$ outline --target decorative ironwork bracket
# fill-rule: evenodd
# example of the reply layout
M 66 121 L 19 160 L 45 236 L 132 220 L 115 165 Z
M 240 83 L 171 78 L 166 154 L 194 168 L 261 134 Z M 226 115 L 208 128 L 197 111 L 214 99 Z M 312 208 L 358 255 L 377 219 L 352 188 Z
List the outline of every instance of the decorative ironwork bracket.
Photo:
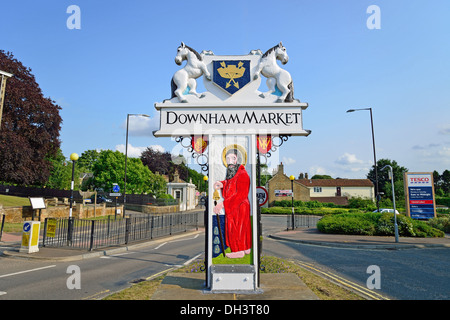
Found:
M 206 152 L 200 153 L 196 152 L 192 146 L 192 141 L 193 137 L 191 136 L 180 136 L 175 138 L 175 141 L 178 143 L 189 152 L 191 153 L 192 158 L 196 160 L 197 164 L 201 167 L 202 172 L 205 172 L 207 176 L 208 175 L 209 169 L 209 161 L 208 156 Z M 185 141 L 189 142 L 187 145 Z
M 271 157 L 272 153 L 271 155 L 272 152 L 276 152 L 280 146 L 281 147 L 283 144 L 283 143 L 287 141 L 291 135 L 281 135 L 277 136 L 272 136 L 272 145 L 270 150 L 266 153 L 259 153 L 261 152 L 257 151 L 257 160 L 259 164 L 261 159 L 261 156 L 265 158 L 265 165 L 267 162 L 267 158 Z

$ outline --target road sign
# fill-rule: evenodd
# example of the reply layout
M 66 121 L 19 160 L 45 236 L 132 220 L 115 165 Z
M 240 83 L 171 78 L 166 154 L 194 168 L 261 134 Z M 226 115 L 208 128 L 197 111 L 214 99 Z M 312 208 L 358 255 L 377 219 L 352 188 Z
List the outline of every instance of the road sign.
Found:
M 260 186 L 256 188 L 256 195 L 259 206 L 262 206 L 267 203 L 268 199 L 268 194 L 267 190 L 263 187 L 260 187 Z
M 117 184 L 113 184 L 113 189 L 112 189 L 114 193 L 118 193 L 120 190 L 120 186 Z
M 40 222 L 34 221 L 26 221 L 23 226 L 22 241 L 21 247 L 19 251 L 21 252 L 30 253 L 38 252 L 39 251 L 38 244 L 39 238 Z
M 109 196 L 112 197 L 118 197 L 122 195 L 121 193 L 110 193 Z

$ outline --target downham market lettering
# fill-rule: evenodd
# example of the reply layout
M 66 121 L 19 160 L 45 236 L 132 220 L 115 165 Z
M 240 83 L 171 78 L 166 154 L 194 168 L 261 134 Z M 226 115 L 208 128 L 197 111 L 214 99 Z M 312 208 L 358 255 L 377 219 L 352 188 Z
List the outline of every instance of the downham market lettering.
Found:
M 277 112 L 259 113 L 255 112 L 235 113 L 228 114 L 222 113 L 179 113 L 172 111 L 167 111 L 166 116 L 166 125 L 183 124 L 205 124 L 209 125 L 214 124 L 269 124 L 289 126 L 296 124 L 301 124 L 301 112 Z

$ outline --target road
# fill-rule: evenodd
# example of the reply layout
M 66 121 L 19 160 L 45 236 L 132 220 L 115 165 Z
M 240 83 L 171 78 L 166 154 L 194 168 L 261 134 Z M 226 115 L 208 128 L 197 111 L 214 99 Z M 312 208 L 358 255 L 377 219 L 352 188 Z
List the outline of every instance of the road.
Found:
M 70 300 L 99 299 L 130 286 L 133 281 L 137 281 L 157 275 L 178 266 L 188 263 L 203 253 L 204 249 L 204 233 L 189 234 L 181 238 L 155 241 L 148 245 L 118 254 L 68 262 L 41 261 L 6 258 L 0 258 L 0 300 L 12 299 L 21 300 L 34 300 L 38 299 L 51 300 Z M 76 287 L 79 282 L 80 288 Z
M 369 266 L 378 266 L 380 277 L 380 289 L 372 289 L 373 291 L 384 295 L 391 299 L 406 300 L 450 300 L 450 248 L 390 250 L 376 250 L 328 247 L 295 243 L 284 241 L 278 241 L 265 237 L 263 244 L 263 250 L 264 254 L 276 256 L 309 264 L 322 271 L 326 274 L 336 275 L 362 287 L 367 288 L 367 281 L 374 271 L 367 273 Z M 286 217 L 263 217 L 263 222 L 269 222 L 267 227 L 263 227 L 263 232 L 266 236 L 275 230 L 274 226 L 286 228 Z
M 171 238 L 161 239 L 149 243 L 145 246 L 114 255 L 69 262 L 54 262 L 16 259 L 0 257 L 0 300 L 12 299 L 27 300 L 41 299 L 62 300 L 98 299 L 130 286 L 132 282 L 149 278 L 186 263 L 197 257 L 204 257 L 204 232 L 175 239 Z M 289 259 L 311 266 L 327 275 L 334 275 L 361 287 L 366 287 L 366 282 L 371 274 L 367 272 L 368 266 L 379 266 L 380 289 L 372 289 L 373 292 L 379 293 L 392 299 L 409 300 L 419 299 L 426 300 L 450 300 L 450 249 L 365 250 L 318 246 L 272 240 L 266 235 L 285 229 L 286 225 L 286 217 L 263 216 L 263 254 Z M 68 289 L 68 282 L 70 287 L 80 283 L 80 288 Z M 76 281 L 76 270 L 79 270 L 80 281 Z

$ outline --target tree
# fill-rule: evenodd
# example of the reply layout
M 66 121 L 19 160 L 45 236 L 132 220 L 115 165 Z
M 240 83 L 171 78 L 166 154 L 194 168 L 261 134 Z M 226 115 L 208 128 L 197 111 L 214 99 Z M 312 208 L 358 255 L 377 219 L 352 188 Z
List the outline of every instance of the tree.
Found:
M 153 173 L 157 173 L 165 175 L 168 175 L 170 170 L 171 155 L 167 152 L 163 153 L 148 147 L 141 155 L 141 159 L 142 163 L 150 169 Z
M 442 174 L 441 176 L 442 188 L 445 194 L 450 194 L 450 172 L 449 170 L 445 170 Z
M 113 183 L 118 183 L 122 191 L 124 188 L 125 164 L 125 155 L 118 151 L 105 150 L 100 152 L 98 160 L 95 161 L 92 166 L 93 176 L 93 183 L 96 188 L 101 188 L 105 191 L 111 191 L 112 189 Z M 154 174 L 145 166 L 139 158 L 128 158 L 127 163 L 127 182 L 126 189 L 127 193 L 133 194 L 149 193 L 154 195 L 158 195 L 165 192 L 165 180 L 159 175 Z
M 51 164 L 50 176 L 48 180 L 44 185 L 46 187 L 55 189 L 70 190 L 71 185 L 72 171 L 72 162 L 67 160 L 59 148 L 57 154 L 53 159 L 50 160 Z M 81 169 L 77 162 L 75 166 L 74 177 L 74 190 L 78 190 L 80 186 L 79 179 L 80 174 L 82 171 L 82 167 Z
M 404 197 L 403 176 L 403 172 L 408 172 L 407 168 L 398 165 L 398 163 L 394 160 L 385 159 L 381 159 L 377 161 L 378 181 L 379 193 L 384 192 L 384 197 L 391 198 L 392 196 L 391 181 L 388 176 L 388 169 L 381 171 L 384 166 L 389 165 L 393 168 L 394 184 L 396 199 L 400 199 Z M 375 174 L 375 166 L 372 167 L 368 174 L 367 173 L 367 178 L 373 182 L 375 187 L 376 183 Z M 396 182 L 401 181 L 401 184 Z
M 314 176 L 310 178 L 313 179 L 333 179 L 331 176 L 327 175 L 316 175 L 318 174 L 314 175 Z
M 2 123 L 0 131 L 0 181 L 22 185 L 43 185 L 48 181 L 52 167 L 52 160 L 57 157 L 60 144 L 59 135 L 62 120 L 59 114 L 60 107 L 49 98 L 45 98 L 30 69 L 14 58 L 13 54 L 0 49 L 0 70 L 14 74 L 7 82 L 3 111 Z
M 100 152 L 96 150 L 87 150 L 82 153 L 77 162 L 77 165 L 83 168 L 84 172 L 92 172 L 93 167 L 94 163 L 98 160 L 100 156 Z

